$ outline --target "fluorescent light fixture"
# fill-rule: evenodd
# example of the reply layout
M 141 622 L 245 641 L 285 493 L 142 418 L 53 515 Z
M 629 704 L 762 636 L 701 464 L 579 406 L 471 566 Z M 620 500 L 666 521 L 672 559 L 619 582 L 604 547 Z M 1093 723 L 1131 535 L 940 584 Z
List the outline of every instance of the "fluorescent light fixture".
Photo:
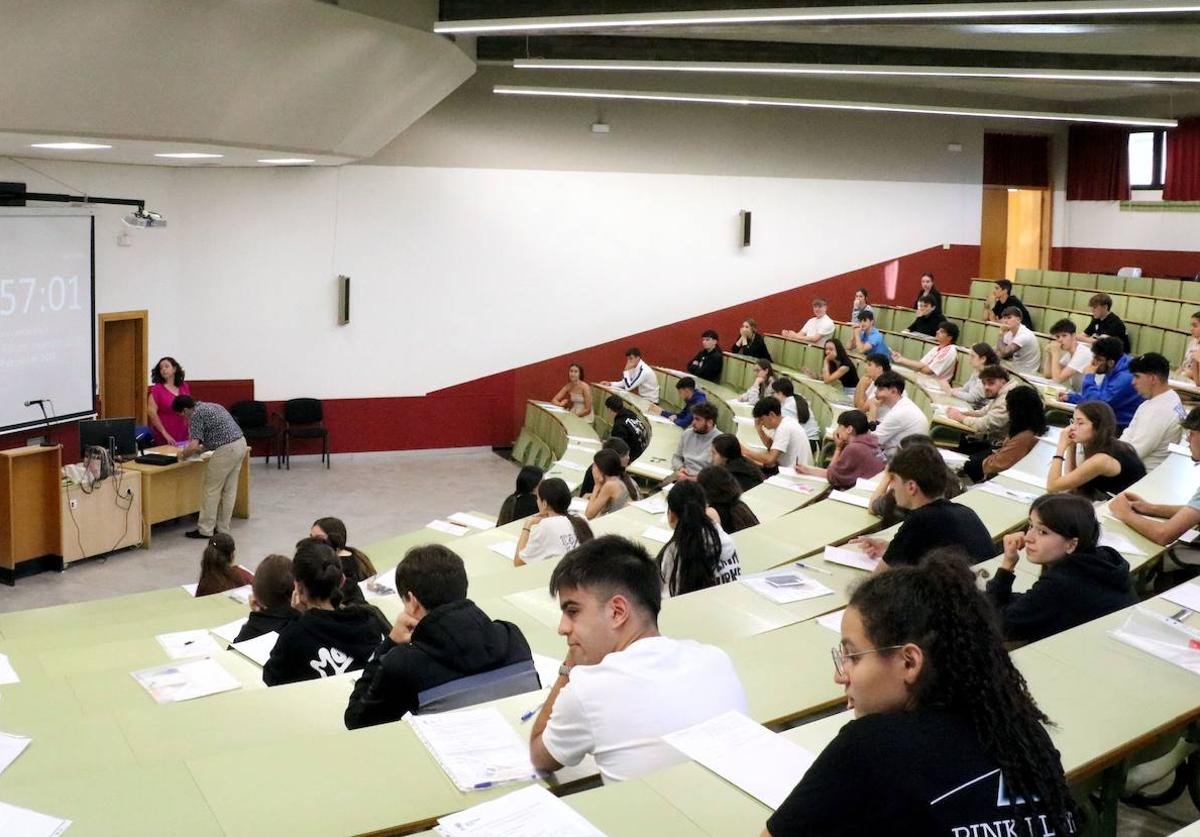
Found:
M 927 115 L 954 116 L 1081 123 L 1115 124 L 1132 126 L 1173 128 L 1177 126 L 1176 120 L 1105 115 L 947 107 L 884 103 L 682 93 L 642 91 L 530 87 L 498 85 L 493 88 L 494 94 L 570 98 L 597 100 L 621 100 L 796 108 L 805 109 L 903 113 Z
M 153 156 L 160 158 L 183 159 L 210 159 L 221 158 L 225 155 L 215 153 L 193 152 L 174 152 L 170 153 L 157 153 Z
M 257 163 L 280 165 L 295 165 L 310 164 L 316 161 L 310 158 L 269 158 L 267 159 L 259 159 Z
M 841 6 L 719 10 L 707 11 L 586 15 L 441 21 L 434 24 L 434 32 L 440 34 L 521 33 L 598 29 L 740 24 L 815 23 L 836 21 L 933 20 L 967 20 L 1021 18 L 1055 18 L 1077 16 L 1111 16 L 1191 13 L 1200 11 L 1200 3 L 1147 0 L 1040 0 L 1036 2 L 1013 2 L 919 4 L 880 6 Z
M 1144 71 L 1123 71 L 933 66 L 804 64 L 780 63 L 598 60 L 590 59 L 515 59 L 511 65 L 518 69 L 647 72 L 672 72 L 721 75 L 814 76 L 951 77 L 1070 81 L 1078 82 L 1181 83 L 1200 84 L 1200 73 L 1167 73 Z
M 96 150 L 111 149 L 112 145 L 82 142 L 53 142 L 49 143 L 34 143 L 29 147 L 56 150 Z

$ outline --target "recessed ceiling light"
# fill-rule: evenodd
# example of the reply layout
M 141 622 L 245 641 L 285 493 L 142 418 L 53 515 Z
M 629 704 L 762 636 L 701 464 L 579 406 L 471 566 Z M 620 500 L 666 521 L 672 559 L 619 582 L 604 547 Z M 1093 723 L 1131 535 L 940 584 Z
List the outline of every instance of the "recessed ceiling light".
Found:
M 112 148 L 112 145 L 81 142 L 54 142 L 50 143 L 32 143 L 30 147 L 57 150 L 100 150 Z
M 171 153 L 157 153 L 153 156 L 160 158 L 183 159 L 208 159 L 221 158 L 225 155 L 213 153 L 193 152 L 175 152 Z
M 955 116 L 1127 125 L 1141 127 L 1177 128 L 1177 120 L 1075 113 L 983 109 L 886 103 L 842 101 L 643 91 L 527 87 L 496 85 L 493 89 L 494 94 L 591 99 L 671 102 L 836 110 L 906 113 L 926 115 Z
M 286 165 L 297 165 L 314 163 L 315 159 L 305 158 L 269 158 L 267 159 L 259 159 L 257 162 L 265 164 Z

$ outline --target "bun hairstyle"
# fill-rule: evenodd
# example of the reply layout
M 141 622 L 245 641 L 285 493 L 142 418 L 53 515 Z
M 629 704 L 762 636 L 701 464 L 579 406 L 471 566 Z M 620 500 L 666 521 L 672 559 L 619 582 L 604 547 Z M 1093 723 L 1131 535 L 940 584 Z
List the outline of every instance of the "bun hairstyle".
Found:
M 569 509 L 572 497 L 571 491 L 565 482 L 558 478 L 550 478 L 542 481 L 537 487 L 537 496 L 556 514 L 567 517 L 574 531 L 577 541 L 581 544 L 593 538 L 593 534 L 588 523 L 578 515 L 571 514 Z
M 343 571 L 341 563 L 334 549 L 325 541 L 315 538 L 307 538 L 298 542 L 292 564 L 292 572 L 295 580 L 301 584 L 310 600 L 329 601 L 336 607 L 341 603 L 340 588 L 343 581 Z
M 231 565 L 235 554 L 236 547 L 234 539 L 227 533 L 213 533 L 209 539 L 203 553 L 202 560 L 202 566 L 210 566 Z

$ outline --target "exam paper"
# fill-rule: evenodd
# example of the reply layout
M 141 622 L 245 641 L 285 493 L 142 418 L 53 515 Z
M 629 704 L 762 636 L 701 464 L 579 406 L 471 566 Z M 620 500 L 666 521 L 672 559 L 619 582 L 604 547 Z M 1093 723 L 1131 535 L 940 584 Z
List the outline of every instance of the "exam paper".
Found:
M 574 497 L 570 502 L 568 511 L 572 513 L 581 514 L 585 512 L 587 507 L 588 502 L 586 498 L 580 497 Z
M 844 609 L 817 617 L 816 622 L 823 627 L 832 631 L 840 636 L 842 619 L 845 609 Z
M 184 659 L 205 656 L 219 651 L 220 647 L 213 639 L 208 630 L 200 629 L 167 633 L 155 637 L 171 659 Z
M 663 740 L 690 758 L 775 810 L 781 805 L 815 760 L 813 754 L 737 712 L 730 711 L 698 725 L 663 736 Z
M 541 402 L 535 401 L 534 403 L 541 408 L 550 412 L 559 413 L 567 413 L 567 410 L 563 408 L 548 402 Z
M 634 463 L 636 470 L 660 479 L 665 478 L 672 475 L 673 471 L 665 467 L 637 462 L 638 463 Z
M 632 505 L 650 514 L 664 514 L 667 510 L 667 495 L 664 491 L 644 499 L 633 502 Z
M 962 466 L 968 461 L 969 457 L 959 452 L 945 448 L 937 448 L 945 464 L 953 468 Z
M 265 665 L 279 637 L 278 632 L 272 631 L 249 640 L 234 644 L 230 647 L 261 667 Z
M 197 583 L 187 584 L 181 585 L 181 588 L 185 590 L 190 596 L 195 597 L 196 593 L 198 589 L 198 581 Z
M 843 547 L 826 546 L 823 557 L 825 561 L 867 571 L 874 571 L 880 560 L 872 558 L 865 553 L 857 550 Z
M 742 577 L 739 581 L 770 600 L 782 604 L 797 602 L 833 594 L 833 590 L 795 570 L 787 569 L 779 569 Z
M 580 814 L 540 785 L 534 785 L 512 792 L 500 798 L 439 819 L 436 832 L 447 837 L 604 837 L 603 833 L 596 829 Z
M 528 743 L 521 740 L 497 709 L 490 707 L 419 716 L 409 715 L 404 718 L 458 788 L 465 791 L 485 788 L 504 783 L 535 779 L 537 774 L 530 760 Z
M 142 670 L 131 673 L 135 680 L 159 703 L 179 702 L 240 688 L 242 684 L 215 661 L 209 658 L 196 660 Z
M 249 598 L 252 593 L 252 585 L 248 584 L 229 591 L 225 594 L 230 598 L 244 605 L 249 605 Z
M 448 521 L 467 527 L 486 530 L 495 527 L 494 522 L 485 519 L 468 513 L 457 512 L 447 517 Z
M 227 645 L 232 643 L 248 620 L 244 617 L 211 629 L 210 632 L 222 640 Z
M 376 574 L 358 583 L 365 599 L 373 599 L 396 594 L 394 583 L 394 572 Z
M 1200 612 L 1200 582 L 1190 581 L 1162 593 L 1161 598 L 1185 608 L 1194 612 Z
M 1031 504 L 1040 495 L 1018 489 L 1008 488 L 994 481 L 990 480 L 979 484 L 974 488 L 988 493 L 1018 502 L 1026 504 Z
M 12 684 L 19 683 L 20 679 L 15 670 L 12 666 L 7 655 L 0 654 L 0 685 L 5 684 Z
M 436 519 L 425 525 L 426 527 L 452 536 L 459 537 L 468 533 L 469 529 L 465 526 L 455 524 L 440 519 Z
M 568 435 L 567 438 L 569 442 L 574 443 L 581 447 L 586 447 L 596 451 L 601 444 L 601 442 L 595 438 Z
M 28 737 L 0 732 L 0 773 L 7 769 L 28 746 L 32 740 Z
M 587 470 L 590 466 L 590 464 L 581 464 L 565 459 L 561 459 L 556 462 L 554 467 L 559 467 L 571 471 L 582 472 Z
M 673 420 L 653 413 L 647 413 L 646 418 L 650 421 L 656 423 L 670 425 L 674 424 Z
M 735 422 L 739 424 L 750 425 L 754 425 L 754 419 L 749 416 L 736 415 L 733 417 Z M 736 404 L 739 402 L 731 401 L 732 404 Z
M 878 475 L 871 479 L 858 478 L 856 481 L 855 488 L 864 491 L 873 493 L 878 488 L 880 477 Z
M 1114 639 L 1153 655 L 1196 674 L 1200 674 L 1200 631 L 1162 615 L 1138 606 L 1133 609 L 1122 626 L 1109 632 Z
M 1024 471 L 1014 468 L 1010 468 L 1002 472 L 1002 475 L 1027 484 L 1044 489 L 1047 481 L 1045 473 L 1040 475 Z
M 490 550 L 510 560 L 515 559 L 516 553 L 517 542 L 505 540 L 488 545 Z
M 795 480 L 786 478 L 782 473 L 770 477 L 765 480 L 766 483 L 794 491 L 804 494 L 809 494 L 813 493 L 815 489 L 811 484 L 799 482 Z
M 857 494 L 847 491 L 834 490 L 830 492 L 827 498 L 840 502 L 868 509 L 870 505 L 870 497 L 865 495 Z
M 1191 454 L 1189 445 L 1177 443 L 1172 443 L 1168 445 L 1169 452 L 1180 454 L 1190 458 Z
M 0 802 L 0 833 L 9 837 L 55 837 L 64 833 L 71 824 L 71 820 L 59 818 Z
M 1117 531 L 1106 528 L 1102 525 L 1099 544 L 1110 547 L 1122 554 L 1138 555 L 1143 556 L 1147 555 L 1146 551 L 1138 547 L 1123 534 Z
M 560 660 L 533 652 L 532 657 L 542 687 L 545 688 L 552 686 L 557 680 L 561 662 Z
M 642 536 L 659 543 L 665 544 L 670 541 L 674 534 L 672 530 L 659 527 L 652 526 L 647 528 L 642 532 Z

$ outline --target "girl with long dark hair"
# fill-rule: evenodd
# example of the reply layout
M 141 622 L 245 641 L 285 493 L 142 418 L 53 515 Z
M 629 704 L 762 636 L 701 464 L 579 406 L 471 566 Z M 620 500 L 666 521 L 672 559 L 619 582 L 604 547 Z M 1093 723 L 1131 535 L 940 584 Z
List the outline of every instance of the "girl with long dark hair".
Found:
M 740 563 L 732 540 L 713 518 L 719 519 L 714 511 L 710 516 L 704 489 L 694 481 L 684 481 L 675 484 L 667 497 L 667 520 L 674 533 L 657 557 L 663 582 L 664 595 L 677 596 L 736 580 L 740 575 Z
M 1076 405 L 1070 426 L 1060 433 L 1057 450 L 1050 464 L 1046 487 L 1049 492 L 1072 491 L 1093 497 L 1118 494 L 1146 475 L 1146 468 L 1132 446 L 1119 440 L 1114 411 L 1108 403 L 1101 401 L 1086 401 Z M 1082 447 L 1083 458 L 1078 457 L 1077 447 Z

